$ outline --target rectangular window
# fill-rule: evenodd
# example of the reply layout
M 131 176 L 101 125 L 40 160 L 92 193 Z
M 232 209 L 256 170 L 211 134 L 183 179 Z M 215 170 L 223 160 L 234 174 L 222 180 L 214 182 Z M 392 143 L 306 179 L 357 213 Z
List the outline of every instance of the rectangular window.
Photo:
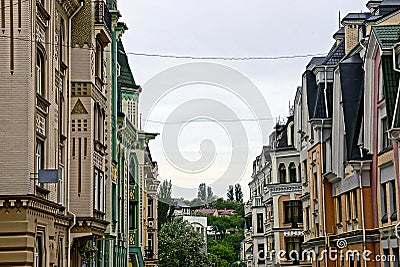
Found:
M 303 222 L 302 209 L 302 204 L 300 200 L 297 200 L 293 201 L 286 201 L 284 202 L 285 216 L 284 222 L 287 223 L 292 223 L 293 227 L 297 227 L 297 224 Z
M 58 200 L 59 204 L 64 205 L 64 166 L 60 165 L 59 168 L 59 173 L 58 190 Z
M 387 198 L 386 187 L 386 183 L 382 184 L 381 183 L 380 192 L 381 210 L 381 219 L 382 223 L 387 223 L 388 221 L 388 217 Z
M 112 218 L 113 222 L 116 222 L 116 186 L 113 182 L 112 187 Z M 131 216 L 131 211 L 129 211 L 130 213 Z
M 389 138 L 388 131 L 388 121 L 387 117 L 386 117 L 381 120 L 381 150 L 383 150 L 387 148 L 391 145 L 391 142 Z
M 154 234 L 152 233 L 148 233 L 148 242 L 147 247 L 148 245 L 147 250 L 147 258 L 151 259 L 152 257 L 153 259 L 153 250 Z
M 87 157 L 87 138 L 84 138 L 84 157 Z
M 257 233 L 263 233 L 264 229 L 263 222 L 263 215 L 262 213 L 258 213 L 257 216 Z
M 358 217 L 358 197 L 357 192 L 358 191 L 354 190 L 352 195 L 353 197 L 353 204 L 354 214 L 354 218 L 357 219 Z
M 100 172 L 99 175 L 99 210 L 103 212 L 104 210 L 104 180 L 103 173 Z
M 382 256 L 385 256 L 385 259 L 389 259 L 391 258 L 389 249 L 383 249 L 383 253 L 384 255 Z M 383 266 L 386 267 L 390 267 L 390 262 L 389 260 L 385 260 Z
M 307 164 L 307 160 L 304 160 L 303 163 L 303 169 L 304 183 L 308 183 L 308 171 Z
M 36 238 L 34 253 L 34 267 L 43 267 L 45 266 L 45 262 L 44 257 L 45 256 L 43 246 L 44 248 L 43 232 L 38 232 Z
M 292 257 L 295 257 L 297 255 L 301 256 L 302 252 L 302 250 L 301 245 L 303 241 L 303 237 L 286 237 L 285 239 L 286 247 L 286 251 L 287 255 L 292 255 Z M 288 260 L 295 261 L 296 261 L 300 259 L 291 258 L 293 259 L 288 258 L 290 259 Z M 296 253 L 292 252 L 294 251 L 298 252 Z
M 305 229 L 308 230 L 310 229 L 310 208 L 308 207 L 306 207 L 305 212 L 305 216 L 306 216 L 305 220 L 306 226 L 305 224 Z
M 313 199 L 318 199 L 318 184 L 317 173 L 313 173 L 313 182 L 312 180 L 313 186 Z
M 94 209 L 99 210 L 99 190 L 98 192 L 99 184 L 99 173 L 97 169 L 95 169 L 94 178 Z
M 341 224 L 343 220 L 342 213 L 343 215 L 342 211 L 343 213 L 342 204 L 341 195 L 340 195 L 336 198 L 337 202 L 337 216 L 338 222 L 337 220 L 338 225 L 339 223 Z
M 147 210 L 148 216 L 148 218 L 153 218 L 153 200 L 152 198 L 148 198 L 148 203 L 147 207 L 148 211 Z
M 135 217 L 136 213 L 135 204 L 131 202 L 130 201 L 129 208 L 129 228 L 130 230 L 134 230 L 136 228 Z
M 389 183 L 390 202 L 390 206 L 391 218 L 392 221 L 396 221 L 397 219 L 397 198 L 396 189 L 395 180 L 391 180 Z
M 350 192 L 346 194 L 346 217 L 347 221 L 350 221 L 352 216 L 350 215 L 352 214 L 351 199 Z
M 72 138 L 72 157 L 75 157 L 75 138 Z

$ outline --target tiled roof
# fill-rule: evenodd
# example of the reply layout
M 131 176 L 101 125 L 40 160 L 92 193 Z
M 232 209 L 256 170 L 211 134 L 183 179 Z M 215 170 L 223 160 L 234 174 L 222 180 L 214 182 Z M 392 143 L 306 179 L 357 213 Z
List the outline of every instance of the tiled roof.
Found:
M 120 74 L 118 78 L 118 86 L 119 88 L 124 87 L 137 89 L 139 87 L 135 82 L 131 69 L 129 65 L 128 58 L 125 52 L 124 45 L 123 47 L 122 41 L 118 41 L 118 57 L 117 55 L 119 66 L 120 64 Z
M 322 64 L 327 65 L 337 65 L 340 61 L 345 55 L 345 43 L 344 39 L 342 40 L 341 40 L 339 44 L 335 43 L 326 57 L 325 62 Z
M 400 74 L 393 69 L 393 60 L 392 56 L 382 56 L 381 62 L 382 66 L 383 78 L 383 84 L 386 106 L 386 111 L 388 119 L 388 122 L 392 123 L 393 116 L 396 100 Z
M 340 29 L 336 32 L 335 33 L 333 36 L 334 37 L 338 35 L 343 35 L 344 37 L 345 32 L 344 27 L 340 27 Z
M 398 42 L 400 31 L 400 25 L 386 25 L 382 26 L 372 26 L 372 30 L 376 37 L 378 42 L 382 49 L 390 49 Z

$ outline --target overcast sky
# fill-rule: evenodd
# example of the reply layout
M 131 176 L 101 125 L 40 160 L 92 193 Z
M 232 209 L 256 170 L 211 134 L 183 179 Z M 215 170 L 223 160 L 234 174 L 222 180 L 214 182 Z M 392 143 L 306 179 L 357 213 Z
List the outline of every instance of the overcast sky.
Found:
M 356 0 L 323 0 L 285 1 L 255 0 L 251 1 L 213 0 L 194 1 L 190 0 L 121 0 L 117 3 L 122 14 L 122 20 L 130 27 L 123 37 L 126 52 L 154 54 L 229 57 L 270 57 L 327 53 L 333 43 L 332 35 L 338 30 L 338 12 L 343 16 L 349 12 L 365 11 L 366 1 Z M 145 123 L 145 130 L 160 132 L 161 136 L 150 145 L 153 157 L 159 163 L 160 179 L 171 179 L 175 187 L 172 195 L 194 198 L 199 183 L 204 182 L 213 186 L 214 192 L 221 197 L 230 183 L 240 182 L 247 199 L 249 190 L 247 185 L 251 178 L 251 166 L 255 156 L 261 152 L 262 146 L 266 141 L 265 136 L 263 140 L 255 122 L 237 122 L 246 128 L 246 142 L 242 148 L 232 147 L 233 140 L 241 138 L 241 133 L 224 125 L 225 114 L 222 110 L 215 123 L 200 123 L 196 122 L 182 125 L 179 137 L 172 141 L 178 143 L 181 151 L 171 151 L 179 154 L 189 161 L 195 162 L 205 155 L 211 162 L 201 171 L 190 173 L 177 163 L 173 161 L 165 151 L 168 147 L 163 140 L 163 124 Z M 232 68 L 248 78 L 258 89 L 264 98 L 259 103 L 266 103 L 266 116 L 274 118 L 288 116 L 289 102 L 293 103 L 296 87 L 301 85 L 301 76 L 310 58 L 235 62 L 216 60 L 212 61 L 147 57 L 130 55 L 129 60 L 136 82 L 143 87 L 141 102 L 151 98 L 152 91 L 150 79 L 169 68 L 195 62 L 217 63 Z M 240 118 L 249 118 L 252 113 L 251 107 L 241 106 L 240 99 L 246 96 L 232 97 L 220 87 L 208 84 L 192 84 L 166 94 L 155 106 L 149 119 L 163 122 L 168 120 L 168 114 L 176 110 L 187 101 L 207 98 L 226 104 Z M 231 182 L 217 183 L 220 176 L 226 171 L 235 153 L 249 153 L 245 162 L 235 162 L 235 166 L 243 166 L 243 173 L 239 172 L 231 178 Z M 206 109 L 197 108 L 196 113 L 198 117 L 212 117 Z M 182 111 L 181 118 L 175 116 L 173 122 L 187 121 L 186 115 L 194 110 Z M 261 125 L 263 133 L 268 135 L 271 130 L 272 123 Z M 212 144 L 201 141 L 206 139 L 211 140 Z M 172 88 L 165 88 L 166 93 Z

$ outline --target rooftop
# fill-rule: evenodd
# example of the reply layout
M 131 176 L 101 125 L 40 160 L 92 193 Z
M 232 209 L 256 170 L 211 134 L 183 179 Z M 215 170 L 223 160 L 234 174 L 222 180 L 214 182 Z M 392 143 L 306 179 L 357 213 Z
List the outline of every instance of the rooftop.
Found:
M 372 26 L 372 30 L 375 35 L 378 42 L 382 49 L 391 49 L 395 44 L 399 42 L 400 26 L 400 25 L 385 25 L 383 26 Z

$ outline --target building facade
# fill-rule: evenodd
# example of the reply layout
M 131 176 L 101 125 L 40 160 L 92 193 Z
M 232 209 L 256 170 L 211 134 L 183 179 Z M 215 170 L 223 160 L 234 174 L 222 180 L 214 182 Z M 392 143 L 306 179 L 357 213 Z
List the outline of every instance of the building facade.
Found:
M 117 1 L 90 0 L 40 1 L 10 1 L 10 6 L 0 2 L 0 11 L 3 33 L 0 42 L 4 48 L 0 54 L 0 59 L 9 67 L 0 73 L 2 107 L 1 112 L 2 130 L 1 147 L 4 153 L 0 161 L 3 170 L 11 170 L 2 176 L 0 183 L 0 266 L 157 266 L 157 204 L 158 172 L 157 163 L 151 159 L 148 141 L 155 138 L 156 134 L 144 133 L 138 125 L 138 99 L 141 88 L 135 84 L 122 44 L 121 37 L 128 26 L 119 21 L 121 15 L 117 7 Z

